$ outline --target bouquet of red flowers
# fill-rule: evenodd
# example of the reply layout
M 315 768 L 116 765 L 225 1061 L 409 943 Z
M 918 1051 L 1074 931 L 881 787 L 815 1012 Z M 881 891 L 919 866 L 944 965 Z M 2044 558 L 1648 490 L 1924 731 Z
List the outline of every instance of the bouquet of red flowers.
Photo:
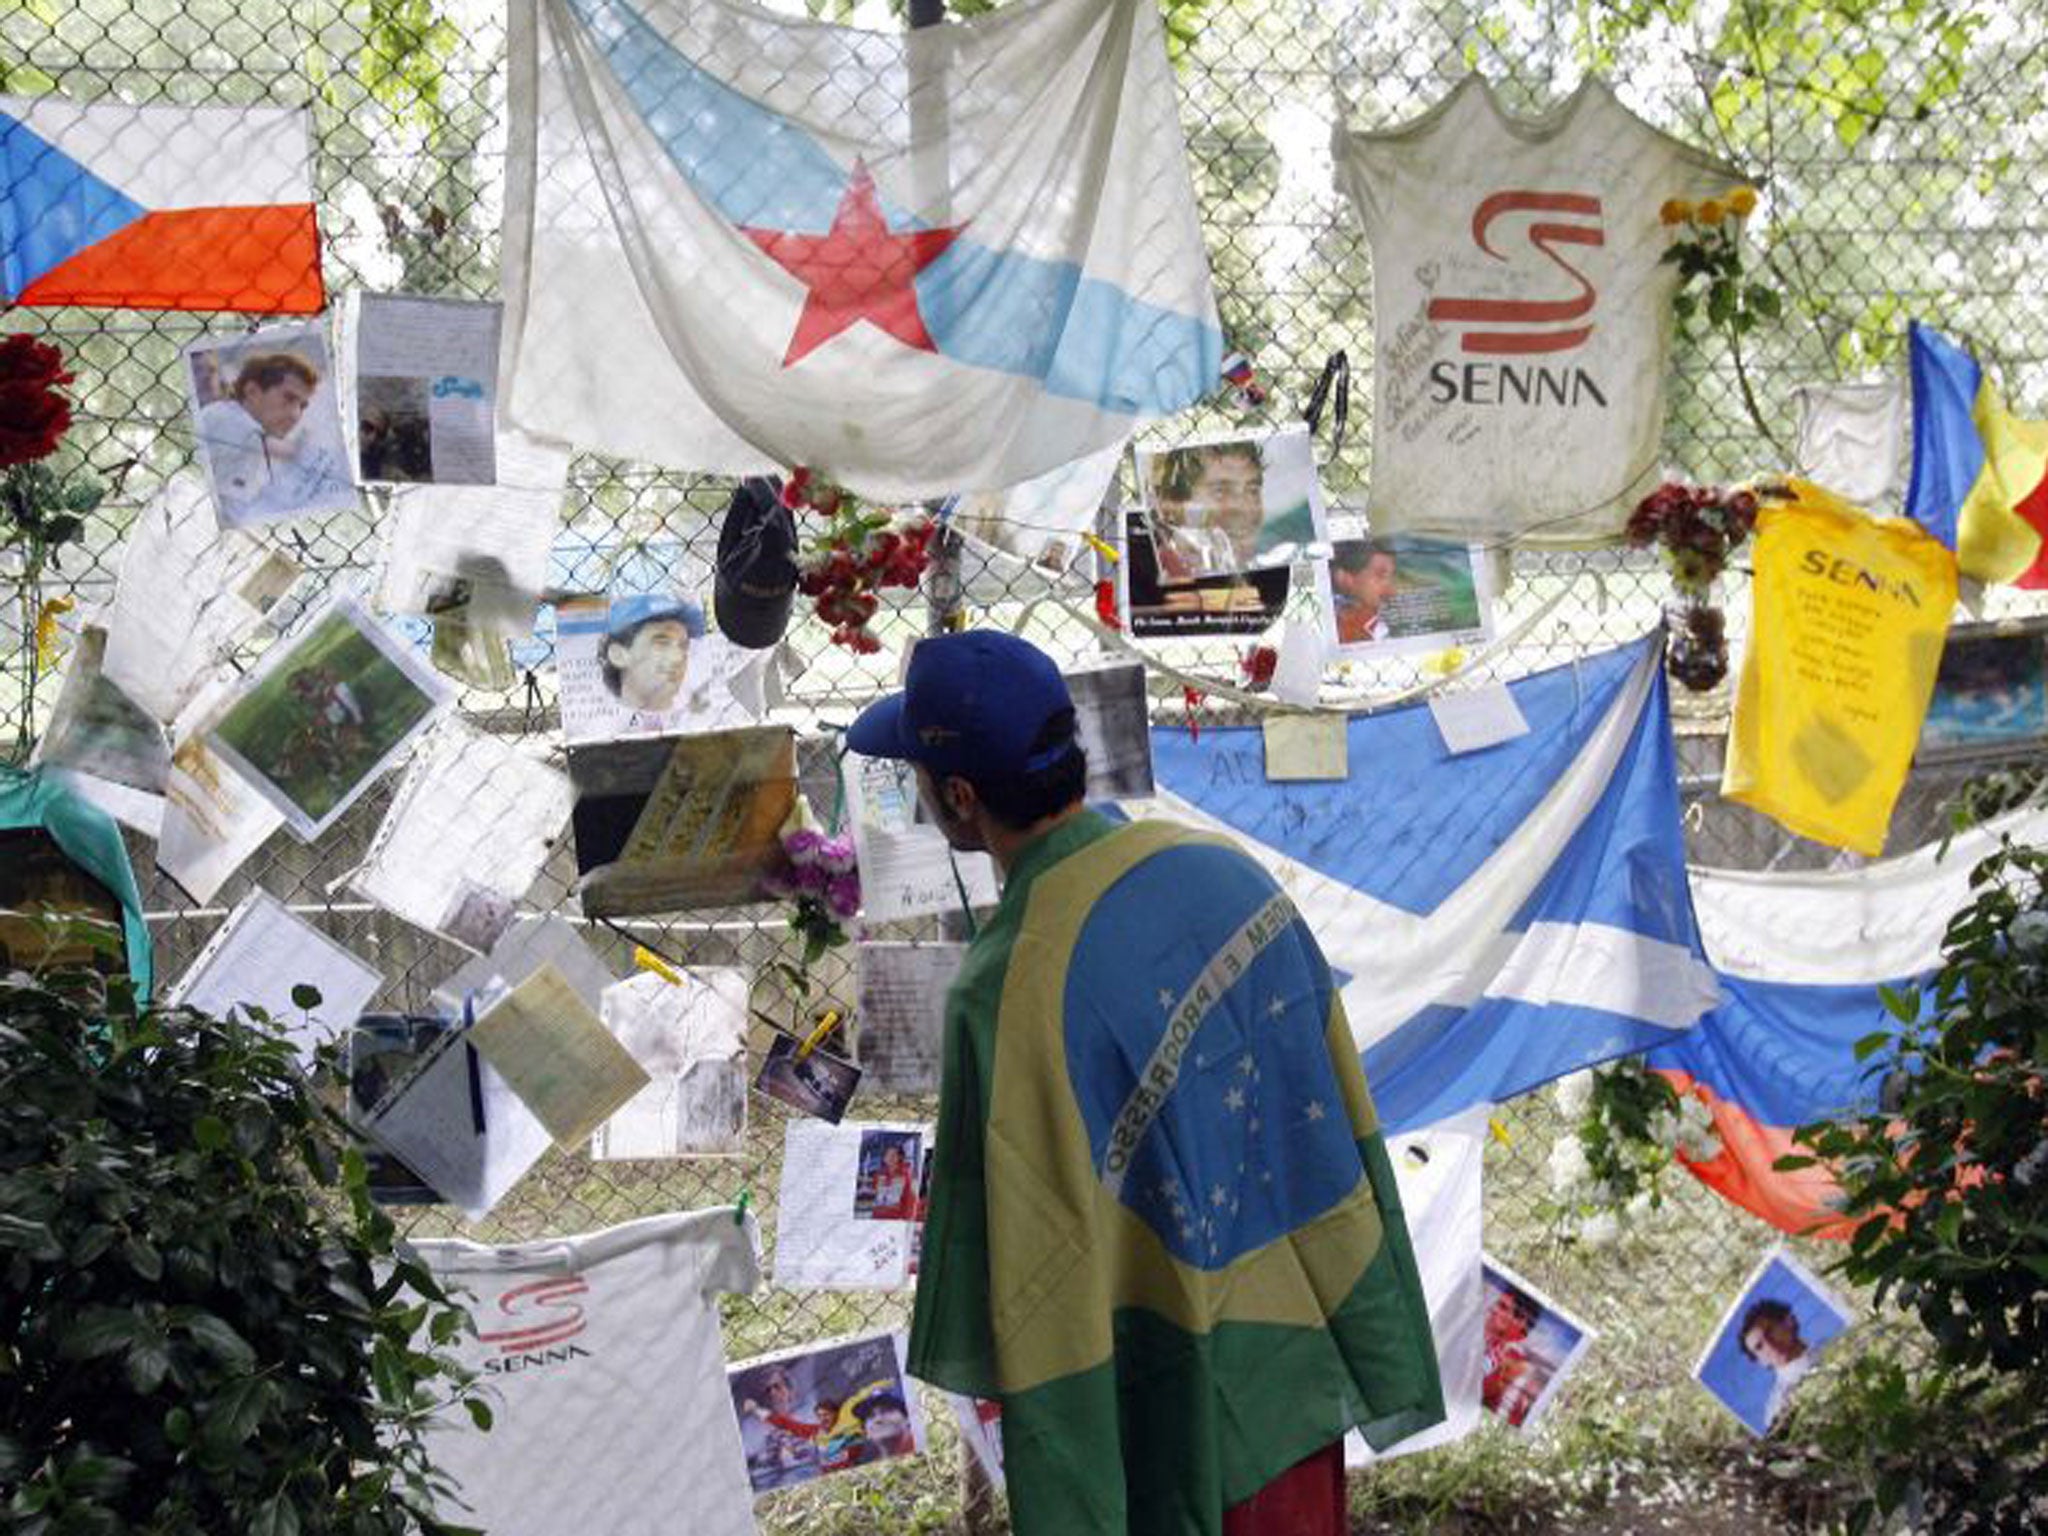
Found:
M 929 562 L 929 547 L 937 526 L 921 512 L 904 517 L 889 509 L 867 510 L 848 494 L 800 468 L 790 473 L 783 490 L 783 502 L 794 510 L 812 510 L 829 519 L 824 533 L 811 544 L 808 556 L 799 562 L 798 590 L 812 599 L 818 616 L 832 627 L 831 640 L 863 655 L 880 651 L 881 643 L 866 627 L 880 606 L 880 590 L 891 587 L 916 589 Z
M 1703 595 L 1725 568 L 1728 558 L 1747 540 L 1754 529 L 1759 499 L 1748 490 L 1725 491 L 1720 488 L 1667 482 L 1640 502 L 1627 523 L 1626 536 L 1631 547 L 1660 546 L 1676 587 L 1688 595 Z
M 1728 659 L 1724 615 L 1708 600 L 1713 581 L 1725 570 L 1729 558 L 1750 537 L 1756 522 L 1759 500 L 1753 492 L 1667 482 L 1640 502 L 1627 523 L 1626 536 L 1631 547 L 1659 546 L 1685 608 L 1672 640 L 1668 666 L 1681 683 L 1699 692 L 1713 687 L 1725 676 Z

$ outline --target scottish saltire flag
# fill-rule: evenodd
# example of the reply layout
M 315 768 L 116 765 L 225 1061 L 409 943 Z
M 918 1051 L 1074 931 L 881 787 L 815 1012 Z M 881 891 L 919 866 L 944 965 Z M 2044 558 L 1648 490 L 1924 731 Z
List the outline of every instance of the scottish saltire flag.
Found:
M 1869 1111 L 1880 1103 L 1883 1070 L 1855 1057 L 1857 1041 L 1898 1027 L 1880 992 L 1925 980 L 1936 969 L 1948 920 L 1970 899 L 1969 873 L 2008 836 L 2028 845 L 2048 840 L 2048 812 L 2034 810 L 1999 818 L 1938 845 L 1838 873 L 1762 873 L 1701 869 L 1693 871 L 1694 896 L 1707 954 L 1723 979 L 1724 999 L 1695 1030 L 1648 1055 L 1648 1064 L 1711 1108 L 1722 1151 L 1710 1160 L 1687 1163 L 1695 1175 L 1725 1197 L 1786 1232 L 1828 1237 L 1849 1235 L 1830 1202 L 1840 1187 L 1823 1165 L 1780 1172 L 1774 1162 L 1794 1152 L 1793 1129 L 1833 1115 Z
M 1216 386 L 1222 346 L 1160 23 L 1149 0 L 1047 0 L 917 32 L 889 35 L 783 17 L 737 0 L 517 0 L 511 11 L 511 143 L 504 245 L 507 413 L 518 425 L 612 454 L 685 468 L 741 474 L 806 463 L 875 498 L 929 497 L 1017 484 L 1124 439 L 1136 418 L 1178 411 Z
M 1015 862 L 999 908 L 972 944 L 948 1003 L 943 1113 L 910 1349 L 910 1370 L 940 1386 L 1002 1400 L 1007 1481 L 1017 1536 L 1221 1536 L 1224 1510 L 1356 1426 L 1379 1448 L 1400 1442 L 1443 1416 L 1424 1293 L 1386 1148 L 1328 970 L 1295 906 L 1257 864 L 1226 843 L 1159 820 L 1119 826 L 1085 812 L 1037 840 Z
M 312 314 L 324 307 L 306 112 L 275 108 L 136 106 L 45 97 L 0 97 L 0 303 Z
M 1914 456 L 1905 512 L 1956 553 L 1961 573 L 1983 581 L 2008 583 L 2024 588 L 2048 588 L 2048 422 L 2016 418 L 2006 408 L 2002 394 L 1973 357 L 1931 327 L 1915 322 L 1909 327 Z
M 1475 1104 L 1505 1099 L 1573 1070 L 1661 1043 L 1694 1025 L 1718 997 L 1690 908 L 1660 642 L 1654 637 L 1509 684 L 1530 733 L 1475 754 L 1450 755 L 1426 706 L 1409 706 L 1349 722 L 1349 780 L 1329 783 L 1267 783 L 1258 730 L 1153 731 L 1155 771 L 1167 812 L 1230 832 L 1281 881 L 1345 981 L 1343 999 L 1382 1118 L 1393 1131 L 1426 1125 Z

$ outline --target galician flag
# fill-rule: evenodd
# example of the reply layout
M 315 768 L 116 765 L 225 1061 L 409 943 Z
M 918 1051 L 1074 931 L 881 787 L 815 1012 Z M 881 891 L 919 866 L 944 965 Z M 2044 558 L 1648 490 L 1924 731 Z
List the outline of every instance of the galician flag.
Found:
M 1137 418 L 1179 411 L 1215 386 L 1223 348 L 1159 21 L 1148 0 L 1048 0 L 918 32 L 884 34 L 784 18 L 732 0 L 515 0 L 511 25 L 511 142 L 504 250 L 507 327 L 505 410 L 519 426 L 612 454 L 683 468 L 739 474 L 805 463 L 870 496 L 895 499 L 1001 489 L 1123 440 Z

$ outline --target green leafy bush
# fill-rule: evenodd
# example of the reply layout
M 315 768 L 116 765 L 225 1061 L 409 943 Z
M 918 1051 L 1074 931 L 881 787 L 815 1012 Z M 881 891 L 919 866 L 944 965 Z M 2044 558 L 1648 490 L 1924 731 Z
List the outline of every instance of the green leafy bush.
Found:
M 1947 927 L 1941 966 L 1928 986 L 1886 996 L 1898 1026 L 1870 1034 L 1856 1049 L 1885 1082 L 1882 1106 L 1866 1114 L 1801 1128 L 1796 1138 L 1812 1155 L 1780 1159 L 1781 1169 L 1827 1161 L 1842 1182 L 1844 1212 L 1855 1225 L 1847 1254 L 1833 1268 L 1916 1317 L 1926 1330 L 1933 1370 L 1910 1374 L 1896 1362 L 1872 1364 L 1859 1376 L 1863 1397 L 1845 1418 L 1867 1447 L 1873 1478 L 1862 1514 L 1907 1514 L 1943 1530 L 2048 1530 L 2048 1130 L 2048 851 L 2007 845 L 1972 871 L 1972 899 Z
M 487 1423 L 455 1363 L 438 1351 L 467 1321 L 422 1268 L 394 1250 L 394 1227 L 369 1201 L 364 1164 L 341 1123 L 299 1073 L 291 1046 L 274 1031 L 172 1008 L 138 1011 L 94 977 L 0 976 L 0 1504 L 7 1529 L 28 1536 L 121 1532 L 278 1536 L 330 1532 L 380 1536 L 453 1531 L 430 1513 L 436 1484 L 420 1436 L 438 1398 L 460 1397 Z
M 1931 1334 L 1942 1365 L 2023 1373 L 2048 1389 L 2048 851 L 2007 846 L 1972 871 L 1973 900 L 1949 923 L 1942 964 L 1926 993 L 1911 989 L 1886 999 L 1900 1027 L 1868 1036 L 1857 1049 L 1890 1083 L 1886 1106 L 1862 1116 L 1801 1128 L 1797 1140 L 1837 1168 L 1844 1190 L 1843 1212 L 1857 1224 L 1841 1271 L 1916 1313 Z

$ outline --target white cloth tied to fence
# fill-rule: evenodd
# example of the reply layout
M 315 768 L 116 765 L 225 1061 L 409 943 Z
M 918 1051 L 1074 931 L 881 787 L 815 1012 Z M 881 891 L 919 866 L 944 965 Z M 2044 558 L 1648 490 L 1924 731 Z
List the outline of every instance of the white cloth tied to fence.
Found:
M 784 18 L 729 0 L 523 0 L 512 7 L 504 409 L 515 424 L 613 454 L 694 470 L 741 473 L 805 463 L 874 498 L 923 497 L 1013 485 L 1125 438 L 1135 418 L 1180 410 L 1217 384 L 1222 343 L 1159 21 L 1148 0 L 1050 0 L 907 34 L 884 34 Z

